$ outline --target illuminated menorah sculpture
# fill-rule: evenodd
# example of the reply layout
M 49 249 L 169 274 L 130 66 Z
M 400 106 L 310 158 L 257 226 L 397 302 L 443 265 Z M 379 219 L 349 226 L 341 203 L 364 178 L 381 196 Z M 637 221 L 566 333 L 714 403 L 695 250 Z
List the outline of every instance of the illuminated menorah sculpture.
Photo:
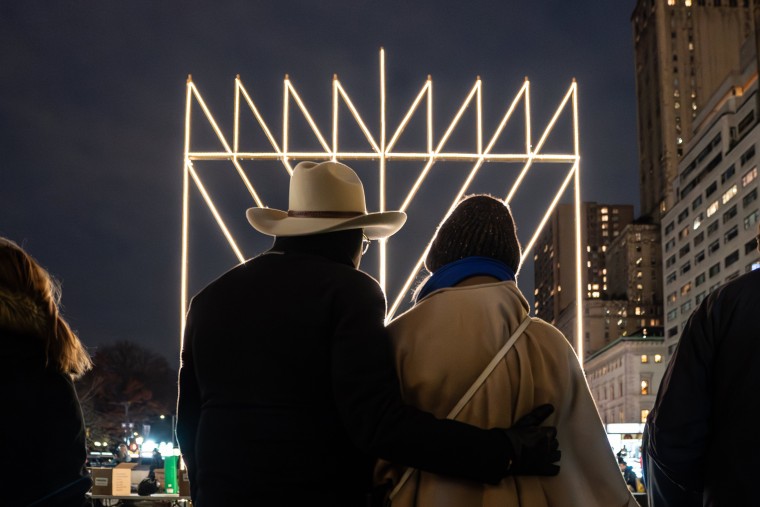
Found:
M 451 202 L 448 213 L 452 210 L 467 191 L 476 175 L 485 162 L 502 162 L 523 163 L 522 169 L 504 201 L 509 204 L 534 162 L 570 164 L 570 168 L 522 254 L 521 264 L 527 256 L 570 182 L 574 183 L 575 244 L 576 248 L 576 290 L 577 354 L 582 359 L 583 353 L 580 200 L 577 84 L 574 80 L 534 148 L 531 139 L 530 99 L 529 80 L 525 81 L 484 148 L 482 126 L 482 85 L 479 77 L 440 140 L 434 145 L 432 117 L 432 80 L 429 76 L 390 140 L 386 141 L 386 102 L 385 55 L 380 49 L 380 135 L 372 135 L 336 75 L 332 83 L 332 140 L 328 144 L 287 75 L 284 81 L 282 140 L 278 143 L 238 76 L 235 81 L 234 131 L 231 146 L 190 77 L 187 82 L 186 93 L 181 278 L 181 336 L 184 332 L 187 302 L 189 203 L 190 179 L 194 182 L 238 260 L 243 263 L 245 258 L 219 213 L 193 164 L 197 160 L 225 160 L 231 162 L 257 206 L 264 207 L 263 202 L 240 164 L 241 160 L 279 160 L 288 173 L 292 174 L 292 160 L 377 160 L 379 175 L 379 211 L 386 211 L 386 166 L 393 160 L 420 161 L 423 165 L 421 172 L 406 196 L 399 210 L 405 212 L 436 162 L 444 160 L 473 163 L 465 182 Z M 298 106 L 323 150 L 315 152 L 288 151 L 289 111 L 291 100 Z M 240 129 L 239 125 L 241 97 L 245 102 L 272 146 L 270 152 L 239 152 Z M 220 152 L 195 152 L 190 147 L 191 109 L 193 99 L 199 105 L 223 148 Z M 427 144 L 425 152 L 396 152 L 394 147 L 423 100 L 427 107 Z M 339 149 L 338 108 L 341 99 L 347 106 L 372 150 L 367 152 L 344 152 Z M 519 103 L 524 102 L 525 118 L 525 151 L 521 153 L 494 153 L 493 148 Z M 454 153 L 445 151 L 447 142 L 462 116 L 474 102 L 476 110 L 477 145 L 475 153 Z M 573 154 L 542 154 L 541 150 L 560 115 L 569 103 L 572 110 Z M 421 268 L 430 246 L 430 240 L 389 309 L 387 320 L 392 318 Z M 380 240 L 379 245 L 379 283 L 386 290 L 387 240 Z

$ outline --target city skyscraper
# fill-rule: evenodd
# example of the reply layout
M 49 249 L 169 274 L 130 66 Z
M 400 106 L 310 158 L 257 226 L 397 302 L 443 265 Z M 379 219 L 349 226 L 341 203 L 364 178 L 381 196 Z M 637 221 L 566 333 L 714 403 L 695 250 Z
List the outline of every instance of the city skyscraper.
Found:
M 560 204 L 552 213 L 534 247 L 534 309 L 536 315 L 559 328 L 572 343 L 576 345 L 576 317 L 575 308 L 576 292 L 574 219 L 573 206 L 569 204 Z M 604 334 L 597 329 L 597 323 L 605 318 L 608 303 L 600 303 L 609 300 L 608 277 L 606 261 L 606 252 L 612 242 L 633 219 L 633 205 L 603 204 L 585 201 L 581 206 L 581 240 L 583 247 L 581 263 L 583 267 L 581 284 L 584 290 L 584 356 L 604 345 Z
M 636 90 L 637 94 L 641 213 L 659 223 L 663 214 L 676 203 L 672 187 L 678 171 L 678 162 L 684 153 L 684 146 L 693 136 L 694 120 L 710 98 L 731 71 L 740 70 L 740 50 L 745 40 L 753 34 L 753 20 L 749 0 L 638 0 L 631 19 L 634 37 Z
M 744 53 L 744 68 L 731 73 L 710 99 L 697 119 L 700 127 L 689 144 L 679 167 L 676 204 L 663 216 L 662 235 L 664 267 L 665 323 L 665 340 L 668 356 L 672 355 L 681 333 L 692 312 L 708 294 L 724 283 L 760 266 L 760 256 L 756 248 L 757 225 L 760 220 L 758 162 L 756 154 L 760 140 L 757 104 L 758 82 L 757 64 L 754 55 L 754 41 L 748 41 Z
M 619 300 L 624 302 L 619 313 L 610 317 L 616 324 L 614 340 L 617 336 L 630 336 L 637 333 L 645 335 L 657 334 L 661 335 L 663 323 L 662 317 L 663 305 L 661 270 L 662 265 L 660 228 L 646 219 L 640 219 L 626 226 L 621 233 L 610 245 L 607 251 L 606 262 L 609 275 L 608 290 L 611 300 Z

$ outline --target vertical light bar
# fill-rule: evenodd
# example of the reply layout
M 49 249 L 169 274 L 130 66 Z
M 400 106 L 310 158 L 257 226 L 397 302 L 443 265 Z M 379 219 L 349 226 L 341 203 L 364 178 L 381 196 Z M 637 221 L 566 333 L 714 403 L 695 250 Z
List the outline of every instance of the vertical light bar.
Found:
M 234 108 L 234 122 L 233 145 L 233 155 L 236 157 L 239 150 L 239 123 L 240 101 L 240 76 L 241 75 L 237 74 L 235 80 Z
M 289 119 L 289 77 L 286 73 L 284 80 L 283 101 L 283 138 L 282 142 L 283 158 L 283 162 L 287 164 L 288 158 L 288 141 Z
M 385 57 L 384 48 L 380 47 L 380 54 L 380 140 L 380 145 L 379 150 L 380 154 L 379 167 L 379 211 L 384 213 L 386 204 L 385 200 L 386 172 L 386 155 L 385 151 L 386 135 L 386 100 L 385 77 Z M 387 239 L 382 239 L 379 243 L 379 282 L 384 293 L 386 289 Z
M 192 83 L 192 76 L 188 75 L 186 83 L 186 100 L 185 123 L 183 175 L 183 201 L 182 224 L 181 280 L 180 337 L 180 351 L 182 346 L 182 342 L 184 335 L 186 319 L 188 284 L 187 278 L 188 274 L 188 233 L 189 211 L 189 163 L 190 139 Z
M 581 256 L 582 252 L 581 237 L 581 207 L 580 184 L 580 166 L 577 92 L 577 84 L 574 78 L 571 86 L 572 96 L 573 130 L 574 140 L 574 153 L 576 157 L 576 168 L 574 182 L 575 218 L 576 250 L 576 302 L 577 336 L 577 351 L 581 367 L 583 367 L 584 357 L 584 346 L 583 335 L 584 331 L 583 320 L 583 290 L 581 274 L 582 274 L 582 263 Z
M 333 115 L 332 136 L 332 155 L 331 160 L 336 161 L 337 159 L 336 154 L 338 150 L 338 97 L 337 74 L 334 74 L 332 84 Z
M 433 147 L 433 93 L 432 78 L 431 75 L 427 75 L 427 151 L 432 157 Z
M 530 156 L 532 153 L 532 135 L 530 103 L 530 83 L 528 77 L 526 76 L 524 81 L 525 101 L 525 129 L 526 151 L 526 155 Z
M 483 152 L 482 141 L 482 84 L 480 76 L 477 76 L 476 83 L 477 81 L 477 96 L 476 100 L 477 126 L 477 153 L 482 156 Z

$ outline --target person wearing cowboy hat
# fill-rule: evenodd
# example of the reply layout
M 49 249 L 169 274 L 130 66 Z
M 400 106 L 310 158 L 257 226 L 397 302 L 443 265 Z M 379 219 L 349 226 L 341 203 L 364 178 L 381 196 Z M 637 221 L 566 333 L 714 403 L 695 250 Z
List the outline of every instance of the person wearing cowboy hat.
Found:
M 377 457 L 438 473 L 494 484 L 509 474 L 558 474 L 556 428 L 539 426 L 554 408 L 541 405 L 511 429 L 481 429 L 454 421 L 436 418 L 402 402 L 384 321 L 387 301 L 377 281 L 358 269 L 363 251 L 363 241 L 390 237 L 402 227 L 407 217 L 399 211 L 367 213 L 363 185 L 351 167 L 332 161 L 323 163 L 301 162 L 295 167 L 290 181 L 288 211 L 251 207 L 246 215 L 254 229 L 275 238 L 271 249 L 225 273 L 192 298 L 182 346 L 178 406 L 177 437 L 188 470 L 193 506 L 254 505 L 300 506 L 315 502 L 332 506 L 364 506 L 372 484 L 373 465 Z

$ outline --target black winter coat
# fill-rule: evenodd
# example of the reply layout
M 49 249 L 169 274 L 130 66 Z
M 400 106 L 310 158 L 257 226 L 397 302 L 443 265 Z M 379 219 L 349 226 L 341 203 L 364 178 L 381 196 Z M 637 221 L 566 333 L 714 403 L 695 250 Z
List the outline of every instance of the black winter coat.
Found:
M 195 507 L 230 505 L 301 505 L 362 506 L 371 484 L 373 465 L 378 457 L 444 474 L 464 477 L 496 484 L 506 472 L 507 441 L 500 430 L 483 430 L 452 421 L 441 421 L 402 403 L 384 324 L 385 298 L 376 281 L 346 262 L 323 255 L 272 251 L 239 265 L 201 291 L 191 302 L 183 344 L 178 409 L 178 439 L 189 473 Z
M 0 389 L 0 395 L 4 408 L 0 421 L 0 433 L 3 437 L 4 472 L 2 478 L 2 494 L 1 505 L 13 507 L 24 506 L 79 480 L 86 481 L 76 488 L 80 495 L 44 504 L 66 507 L 83 505 L 89 475 L 85 468 L 86 457 L 85 428 L 81 407 L 71 377 L 46 366 L 42 340 L 34 336 L 13 332 L 0 327 Z
M 760 270 L 756 270 L 727 283 L 709 295 L 694 312 L 685 327 L 675 352 L 668 366 L 647 424 L 649 459 L 671 480 L 685 490 L 702 494 L 704 506 L 723 506 L 758 505 L 758 496 L 753 447 L 757 416 L 760 412 L 760 367 Z M 685 500 L 674 503 L 669 502 L 667 491 L 650 491 L 653 506 L 687 505 Z

